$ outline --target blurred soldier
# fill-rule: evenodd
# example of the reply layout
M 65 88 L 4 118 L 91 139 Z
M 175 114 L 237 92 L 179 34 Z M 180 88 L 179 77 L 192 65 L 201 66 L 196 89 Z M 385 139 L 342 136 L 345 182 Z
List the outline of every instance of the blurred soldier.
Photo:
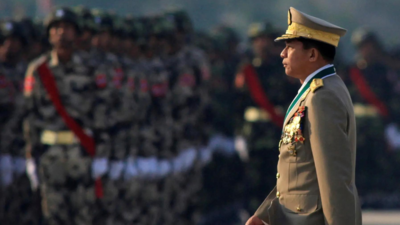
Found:
M 107 62 L 111 64 L 117 63 L 117 57 L 111 53 L 112 49 L 112 37 L 114 29 L 114 22 L 111 16 L 101 11 L 97 10 L 92 10 L 93 15 L 96 28 L 98 32 L 92 37 L 91 41 L 93 49 L 92 50 L 92 58 L 98 61 Z
M 234 29 L 226 26 L 218 26 L 211 31 L 210 36 L 213 44 L 210 62 L 211 66 L 211 74 L 209 82 L 211 113 L 209 116 L 212 124 L 211 128 L 212 132 L 208 147 L 213 153 L 212 161 L 203 169 L 203 183 L 204 187 L 201 192 L 201 203 L 202 209 L 206 215 L 203 215 L 202 224 L 233 224 L 240 221 L 239 214 L 244 205 L 245 182 L 244 179 L 244 162 L 247 158 L 240 159 L 236 151 L 234 143 L 235 129 L 235 91 L 234 80 L 237 68 L 241 60 L 241 56 L 238 50 L 239 38 Z M 228 174 L 232 173 L 236 174 L 234 178 Z M 218 187 L 214 187 L 216 183 L 219 183 Z
M 110 108 L 99 100 L 98 92 L 99 86 L 94 75 L 94 69 L 76 53 L 75 44 L 80 31 L 77 15 L 67 8 L 59 8 L 52 12 L 45 21 L 46 28 L 52 50 L 31 63 L 26 73 L 24 89 L 27 111 L 27 116 L 24 126 L 24 130 L 27 143 L 26 149 L 27 169 L 32 188 L 36 189 L 40 186 L 43 216 L 46 224 L 91 224 L 93 219 L 95 199 L 107 194 L 106 187 L 103 194 L 103 187 L 99 178 L 106 172 L 106 165 L 109 154 L 109 138 L 106 126 L 102 126 L 97 120 L 103 108 Z M 106 119 L 102 117 L 100 122 Z M 94 157 L 93 164 L 91 157 Z
M 137 91 L 139 111 L 137 120 L 138 124 L 137 147 L 137 158 L 138 172 L 141 180 L 143 181 L 143 188 L 147 189 L 144 196 L 141 199 L 142 205 L 141 210 L 144 216 L 139 220 L 143 223 L 152 224 L 164 223 L 168 225 L 168 221 L 164 221 L 161 205 L 164 199 L 171 199 L 163 193 L 164 187 L 160 185 L 157 174 L 159 157 L 167 158 L 171 155 L 172 131 L 171 106 L 169 105 L 170 93 L 168 72 L 165 68 L 160 56 L 162 49 L 162 36 L 164 35 L 166 27 L 163 18 L 158 16 L 147 18 L 142 20 L 147 28 L 146 39 L 145 56 L 144 60 L 140 63 L 137 71 L 138 75 L 138 91 Z
M 399 140 L 398 134 L 399 130 L 398 125 L 400 121 L 397 116 L 400 112 L 400 108 L 398 104 L 398 94 L 395 93 L 395 83 L 398 79 L 391 62 L 394 62 L 385 51 L 381 43 L 376 34 L 365 28 L 359 28 L 352 34 L 352 41 L 357 50 L 357 53 L 354 64 L 349 67 L 347 80 L 354 104 L 359 134 L 357 140 L 358 147 L 364 149 L 365 154 L 358 155 L 359 174 L 356 179 L 360 185 L 360 189 L 367 192 L 371 190 L 381 189 L 382 177 L 392 177 L 399 170 L 395 167 L 388 167 L 384 166 L 379 162 L 386 162 L 385 165 L 390 164 L 396 165 L 391 156 L 387 154 L 384 150 L 393 150 L 400 147 L 400 145 L 395 143 Z M 375 142 L 369 142 L 372 138 Z
M 116 15 L 112 16 L 114 26 L 114 30 L 112 34 L 111 46 L 111 50 L 118 58 L 121 63 L 125 63 L 123 61 L 124 50 L 123 45 L 126 39 L 128 39 L 128 30 L 130 29 L 130 25 L 129 23 L 125 23 L 124 19 Z
M 166 56 L 167 60 L 166 64 L 167 68 L 174 65 L 180 70 L 187 70 L 184 68 L 179 68 L 186 64 L 190 69 L 183 74 L 189 74 L 190 76 L 173 77 L 171 74 L 171 78 L 175 83 L 175 85 L 181 86 L 187 85 L 194 89 L 193 96 L 188 99 L 194 98 L 195 103 L 190 111 L 194 111 L 193 117 L 198 117 L 196 123 L 201 123 L 202 125 L 197 124 L 200 132 L 199 134 L 201 138 L 193 142 L 198 146 L 203 146 L 208 140 L 210 125 L 203 117 L 206 110 L 209 105 L 209 100 L 207 84 L 210 78 L 210 68 L 208 59 L 203 51 L 193 45 L 190 41 L 193 34 L 193 25 L 186 11 L 172 11 L 165 14 L 166 19 L 174 24 L 173 33 L 168 41 L 169 43 L 166 48 L 168 53 Z M 174 85 L 172 81 L 170 85 Z
M 159 206 L 158 202 L 160 198 L 158 194 L 157 183 L 154 179 L 154 171 L 156 164 L 156 149 L 152 145 L 155 135 L 149 120 L 152 103 L 151 99 L 150 66 L 149 62 L 142 57 L 140 46 L 146 44 L 143 38 L 144 32 L 141 20 L 126 18 L 125 22 L 127 36 L 124 40 L 124 52 L 123 59 L 127 80 L 124 86 L 124 111 L 128 112 L 127 125 L 127 151 L 125 156 L 123 178 L 124 183 L 121 191 L 122 203 L 122 207 L 117 211 L 126 223 L 143 224 L 157 224 L 159 212 Z
M 164 46 L 163 61 L 166 67 L 168 78 L 168 89 L 170 97 L 168 104 L 170 108 L 172 121 L 167 124 L 172 128 L 170 134 L 164 131 L 163 132 L 169 139 L 172 138 L 172 142 L 164 144 L 164 149 L 169 149 L 169 152 L 164 150 L 160 156 L 162 158 L 173 158 L 172 169 L 173 167 L 173 174 L 165 179 L 163 185 L 163 195 L 169 196 L 163 200 L 162 217 L 162 221 L 166 221 L 166 224 L 183 224 L 194 223 L 198 220 L 199 212 L 196 208 L 198 201 L 198 192 L 201 187 L 201 173 L 197 156 L 197 152 L 206 144 L 206 125 L 202 117 L 206 109 L 208 98 L 205 86 L 205 80 L 209 78 L 209 72 L 208 63 L 203 52 L 191 45 L 187 42 L 192 32 L 192 24 L 186 12 L 183 11 L 165 12 L 165 21 L 169 28 L 167 34 L 163 37 L 165 45 Z
M 113 110 L 111 115 L 116 121 L 111 130 L 112 146 L 110 161 L 110 168 L 108 176 L 109 184 L 113 184 L 113 188 L 116 193 L 114 200 L 110 198 L 106 208 L 108 217 L 107 221 L 117 223 L 157 224 L 158 206 L 157 183 L 152 180 L 154 175 L 150 173 L 156 169 L 155 157 L 157 149 L 152 145 L 156 135 L 153 122 L 149 119 L 152 115 L 150 110 L 152 106 L 151 93 L 152 88 L 151 84 L 153 72 L 153 63 L 158 62 L 156 57 L 144 61 L 140 56 L 138 46 L 143 31 L 137 21 L 123 21 L 122 18 L 113 17 L 114 28 L 112 33 L 111 46 L 112 54 L 117 57 L 118 67 L 114 67 L 115 72 L 112 76 Z M 131 211 L 131 205 L 135 205 L 135 211 Z M 130 48 L 124 49 L 125 45 Z
M 273 188 L 274 184 L 272 178 L 261 182 L 262 178 L 270 176 L 269 171 L 274 170 L 276 158 L 271 156 L 275 150 L 275 145 L 278 141 L 281 134 L 281 129 L 283 121 L 283 109 L 289 105 L 299 85 L 288 78 L 282 77 L 284 72 L 276 52 L 277 44 L 272 40 L 277 31 L 268 23 L 255 23 L 250 25 L 248 33 L 251 48 L 251 52 L 244 57 L 235 78 L 236 94 L 235 100 L 236 104 L 235 115 L 236 115 L 235 124 L 237 135 L 245 138 L 248 144 L 249 154 L 249 172 L 252 178 L 249 182 L 251 205 L 248 206 L 251 211 L 255 209 L 259 203 L 257 199 L 261 199 L 265 195 L 264 191 Z
M 380 102 L 380 103 L 370 101 L 363 93 L 359 93 L 360 97 L 369 104 L 373 106 L 381 117 L 385 118 L 385 124 L 394 121 L 398 122 L 396 115 L 400 112 L 400 108 L 394 99 L 395 85 L 398 78 L 394 73 L 399 67 L 399 61 L 391 57 L 385 50 L 376 34 L 364 28 L 360 28 L 353 33 L 352 40 L 357 49 L 357 53 L 355 61 L 355 65 L 350 72 L 350 79 L 356 84 L 358 91 L 360 86 L 355 82 L 359 77 L 353 72 L 359 71 L 365 78 L 368 85 L 373 84 L 373 91 Z M 382 76 L 373 76 L 374 73 L 382 74 Z
M 24 144 L 22 128 L 23 108 L 23 83 L 26 66 L 22 58 L 22 49 L 27 46 L 27 40 L 22 26 L 18 23 L 8 20 L 0 22 L 0 89 L 1 97 L 0 106 L 1 110 L 0 117 L 0 122 L 1 126 L 0 131 L 0 204 L 0 220 L 6 224 L 25 224 L 30 223 L 34 224 L 38 222 L 36 215 L 38 212 L 34 210 L 36 206 L 34 204 L 34 194 L 30 189 L 24 174 L 25 169 L 24 150 L 23 152 Z
M 126 106 L 126 93 L 127 79 L 126 68 L 120 57 L 114 54 L 113 40 L 117 26 L 116 22 L 111 15 L 97 10 L 92 10 L 97 32 L 92 39 L 92 48 L 90 60 L 90 64 L 96 66 L 95 76 L 99 99 L 103 104 L 98 113 L 99 117 L 96 121 L 102 126 L 109 127 L 110 141 L 109 145 L 110 154 L 106 161 L 107 169 L 107 174 L 102 179 L 105 186 L 105 193 L 104 197 L 98 201 L 97 208 L 98 210 L 95 223 L 99 224 L 112 223 L 116 223 L 123 218 L 118 218 L 117 214 L 121 209 L 118 208 L 121 204 L 117 197 L 121 195 L 122 183 L 122 176 L 124 161 L 128 152 L 128 132 L 130 124 L 130 112 Z
M 49 46 L 47 38 L 45 32 L 45 28 L 43 27 L 43 23 L 41 20 L 37 19 L 33 20 L 28 18 L 25 18 L 18 21 L 22 28 L 24 32 L 28 45 L 27 44 L 28 50 L 24 52 L 23 57 L 26 62 L 29 62 L 48 50 Z
M 123 48 L 124 50 L 125 55 L 135 61 L 141 60 L 142 56 L 142 52 L 140 46 L 144 44 L 144 29 L 145 29 L 143 25 L 139 20 L 138 18 L 129 18 L 129 17 L 125 19 L 125 24 L 129 25 L 128 32 L 128 37 L 130 38 L 125 39 Z
M 124 57 L 131 61 L 141 61 L 142 59 L 142 52 L 140 48 L 140 46 L 144 44 L 144 27 L 142 23 L 140 22 L 138 18 L 133 18 L 128 16 L 124 19 L 123 24 L 123 26 L 126 30 L 126 39 L 125 37 L 122 44 L 122 48 Z
M 192 44 L 206 53 L 208 59 L 209 59 L 210 62 L 211 60 L 210 54 L 212 54 L 214 49 L 213 41 L 214 42 L 212 37 L 210 33 L 209 32 L 199 31 L 194 31 L 193 36 Z
M 218 26 L 211 33 L 213 40 L 215 56 L 212 62 L 212 75 L 210 79 L 210 95 L 213 96 L 214 101 L 211 102 L 213 112 L 212 121 L 215 132 L 231 138 L 234 136 L 234 113 L 234 102 L 235 97 L 233 93 L 234 91 L 234 81 L 237 68 L 241 60 L 241 57 L 238 52 L 239 37 L 233 29 L 225 26 Z
M 77 39 L 76 46 L 84 58 L 89 58 L 92 48 L 91 44 L 92 38 L 96 33 L 97 29 L 94 19 L 94 17 L 89 9 L 86 8 L 82 6 L 77 6 L 79 7 L 74 8 L 74 10 L 79 18 L 80 23 L 82 30 L 81 34 Z

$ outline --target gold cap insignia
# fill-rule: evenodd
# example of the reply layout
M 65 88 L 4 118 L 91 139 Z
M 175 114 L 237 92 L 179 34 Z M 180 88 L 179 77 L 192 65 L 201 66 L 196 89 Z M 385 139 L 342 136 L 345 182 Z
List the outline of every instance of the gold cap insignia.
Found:
M 309 15 L 290 7 L 288 14 L 288 28 L 285 33 L 280 37 L 276 38 L 275 41 L 286 40 L 293 39 L 301 37 L 315 40 L 323 42 L 337 47 L 339 43 L 340 37 L 344 36 L 347 31 L 345 29 L 323 20 Z
M 291 25 L 292 22 L 291 17 L 291 13 L 289 8 L 288 15 L 288 25 Z

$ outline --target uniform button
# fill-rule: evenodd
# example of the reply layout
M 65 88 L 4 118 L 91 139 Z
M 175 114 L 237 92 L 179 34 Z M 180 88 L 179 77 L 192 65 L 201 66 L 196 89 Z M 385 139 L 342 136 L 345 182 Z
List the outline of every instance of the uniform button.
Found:
M 300 205 L 299 207 L 298 205 L 296 209 L 299 213 L 301 210 Z
M 280 174 L 278 172 L 276 175 L 277 180 L 278 179 L 280 178 Z
M 279 190 L 276 194 L 276 197 L 279 198 L 280 197 L 280 193 Z

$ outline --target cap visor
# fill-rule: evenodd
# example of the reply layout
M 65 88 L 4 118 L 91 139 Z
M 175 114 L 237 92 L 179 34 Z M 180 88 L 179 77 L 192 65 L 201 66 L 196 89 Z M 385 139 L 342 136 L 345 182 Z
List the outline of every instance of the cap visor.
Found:
M 283 36 L 277 38 L 274 40 L 275 42 L 287 40 L 299 38 L 301 36 L 298 36 L 290 34 L 286 34 L 282 35 Z

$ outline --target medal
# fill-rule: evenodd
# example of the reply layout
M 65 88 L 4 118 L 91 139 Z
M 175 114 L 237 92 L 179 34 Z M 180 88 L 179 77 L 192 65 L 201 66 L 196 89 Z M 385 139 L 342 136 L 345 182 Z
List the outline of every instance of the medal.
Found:
M 303 136 L 299 135 L 296 137 L 295 138 L 295 142 L 299 142 L 303 144 L 305 140 L 305 138 Z
M 284 131 L 283 134 L 279 143 L 279 151 L 280 149 L 282 144 L 286 145 L 287 144 L 292 144 L 288 149 L 290 156 L 297 156 L 297 151 L 295 148 L 295 144 L 298 143 L 304 144 L 305 140 L 303 136 L 302 125 L 303 120 L 301 119 L 303 118 L 305 114 L 306 108 L 305 106 L 300 106 L 291 119 L 290 117 L 289 123 L 284 127 Z
M 293 123 L 298 124 L 300 123 L 301 119 L 301 117 L 299 116 L 295 116 L 293 119 Z

